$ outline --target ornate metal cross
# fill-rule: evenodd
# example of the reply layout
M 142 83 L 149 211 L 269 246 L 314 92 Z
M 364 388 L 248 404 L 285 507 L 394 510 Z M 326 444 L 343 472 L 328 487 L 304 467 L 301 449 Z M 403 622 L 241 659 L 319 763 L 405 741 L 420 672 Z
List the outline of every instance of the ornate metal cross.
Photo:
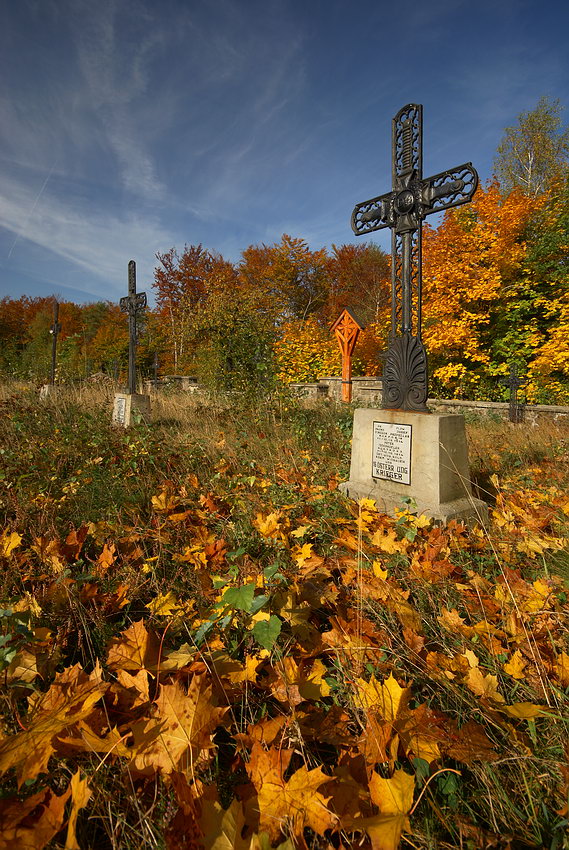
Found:
M 59 305 L 58 301 L 54 299 L 53 306 L 53 324 L 49 331 L 52 336 L 51 370 L 50 377 L 50 384 L 55 385 L 57 347 L 57 339 L 61 329 L 61 325 L 58 320 L 59 318 Z
M 351 225 L 356 235 L 362 235 L 388 227 L 392 230 L 392 312 L 388 351 L 383 374 L 383 408 L 429 412 L 426 404 L 428 393 L 428 370 L 427 357 L 421 336 L 422 242 L 422 221 L 427 215 L 470 202 L 478 184 L 478 174 L 469 162 L 427 178 L 422 178 L 422 105 L 410 104 L 401 109 L 393 119 L 392 132 L 392 191 L 356 205 L 352 214 Z
M 132 394 L 136 393 L 136 353 L 137 331 L 137 316 L 147 307 L 147 300 L 146 293 L 136 293 L 136 264 L 134 260 L 130 260 L 128 266 L 128 296 L 124 297 L 120 299 L 120 307 L 121 311 L 128 313 L 129 321 L 129 350 L 128 373 L 128 392 Z

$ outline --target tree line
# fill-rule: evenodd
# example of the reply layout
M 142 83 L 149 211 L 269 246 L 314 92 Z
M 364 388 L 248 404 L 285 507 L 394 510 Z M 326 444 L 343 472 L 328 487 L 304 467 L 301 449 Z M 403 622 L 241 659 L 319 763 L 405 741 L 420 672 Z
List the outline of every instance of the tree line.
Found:
M 543 97 L 533 111 L 520 115 L 516 125 L 506 129 L 496 157 L 495 178 L 477 191 L 472 204 L 446 212 L 438 226 L 424 225 L 423 272 L 424 339 L 429 353 L 433 393 L 447 397 L 500 398 L 504 392 L 501 379 L 514 361 L 525 375 L 525 395 L 532 402 L 569 402 L 569 131 L 562 128 L 560 103 Z M 161 374 L 196 374 L 201 382 L 215 389 L 265 390 L 281 382 L 313 380 L 323 374 L 339 374 L 339 351 L 328 329 L 344 306 L 354 307 L 367 325 L 356 350 L 354 374 L 379 374 L 390 322 L 390 257 L 374 243 L 348 244 L 313 250 L 304 240 L 284 234 L 277 243 L 248 246 L 236 264 L 198 244 L 157 254 L 154 278 L 155 307 L 147 311 L 140 326 L 138 359 L 141 372 L 151 375 L 156 361 Z M 77 380 L 96 372 L 125 375 L 128 347 L 127 317 L 110 301 L 83 305 L 61 301 L 57 368 L 59 380 Z M 0 371 L 5 375 L 43 381 L 48 375 L 53 299 L 24 297 L 0 300 Z

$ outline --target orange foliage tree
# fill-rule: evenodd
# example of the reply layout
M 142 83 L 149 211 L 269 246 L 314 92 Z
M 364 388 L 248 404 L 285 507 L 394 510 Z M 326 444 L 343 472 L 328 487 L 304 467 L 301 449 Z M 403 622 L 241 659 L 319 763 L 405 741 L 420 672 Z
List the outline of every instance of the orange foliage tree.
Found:
M 430 355 L 431 368 L 435 384 L 443 393 L 455 396 L 478 397 L 487 391 L 488 375 L 505 373 L 507 365 L 492 361 L 492 345 L 505 305 L 520 289 L 526 252 L 525 229 L 538 201 L 530 202 L 521 191 L 515 190 L 506 196 L 501 195 L 498 184 L 494 182 L 476 193 L 473 203 L 466 209 L 448 211 L 438 229 L 425 226 L 423 256 L 423 298 L 424 340 Z

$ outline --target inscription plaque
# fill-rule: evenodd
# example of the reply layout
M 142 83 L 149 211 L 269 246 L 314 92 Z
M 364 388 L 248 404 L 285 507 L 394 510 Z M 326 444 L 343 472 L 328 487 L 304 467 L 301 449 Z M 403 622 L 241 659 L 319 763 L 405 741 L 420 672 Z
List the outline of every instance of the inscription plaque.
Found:
M 411 484 L 411 447 L 412 425 L 373 421 L 372 477 L 409 485 Z
M 114 411 L 113 420 L 119 424 L 124 425 L 125 423 L 126 406 L 126 402 L 125 398 L 119 396 L 115 398 L 115 404 Z

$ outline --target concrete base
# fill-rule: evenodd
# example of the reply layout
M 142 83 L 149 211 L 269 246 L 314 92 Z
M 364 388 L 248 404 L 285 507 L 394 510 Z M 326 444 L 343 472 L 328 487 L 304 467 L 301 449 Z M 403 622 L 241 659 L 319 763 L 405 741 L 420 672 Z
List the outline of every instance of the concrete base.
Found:
M 438 413 L 427 414 L 378 409 L 357 409 L 354 414 L 354 423 L 350 475 L 349 481 L 339 485 L 342 491 L 352 499 L 369 498 L 374 499 L 379 510 L 391 514 L 405 506 L 404 499 L 412 499 L 417 506 L 411 510 L 445 523 L 452 519 L 474 522 L 486 522 L 488 515 L 487 504 L 472 496 L 464 420 L 462 415 Z M 404 438 L 393 449 L 384 447 L 381 439 L 374 441 L 374 423 L 382 423 L 375 427 L 381 431 L 393 430 L 393 426 L 404 426 Z M 410 483 L 400 483 L 396 478 Z
M 151 412 L 150 397 L 144 394 L 132 394 L 119 392 L 115 394 L 112 419 L 113 424 L 128 428 L 134 423 L 141 420 L 149 421 Z

